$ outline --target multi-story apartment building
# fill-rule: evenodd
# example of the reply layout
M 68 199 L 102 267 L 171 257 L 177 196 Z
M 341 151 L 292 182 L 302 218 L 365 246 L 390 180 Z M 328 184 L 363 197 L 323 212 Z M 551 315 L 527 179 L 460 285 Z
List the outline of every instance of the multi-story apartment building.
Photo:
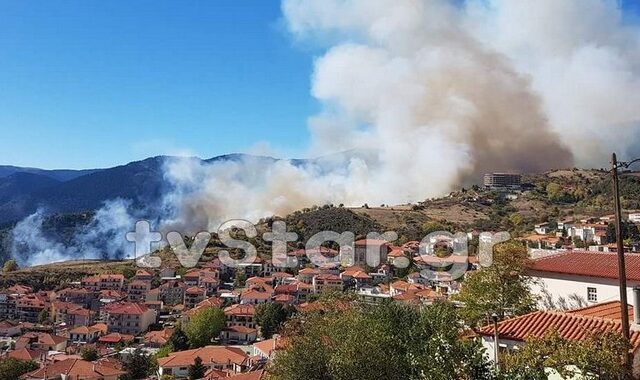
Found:
M 133 302 L 142 303 L 145 301 L 147 292 L 151 289 L 151 285 L 149 281 L 141 280 L 134 280 L 128 284 L 128 298 L 129 302 Z
M 160 300 L 164 302 L 164 304 L 170 305 L 174 305 L 182 303 L 184 299 L 184 293 L 186 289 L 186 285 L 182 282 L 173 280 L 165 283 L 160 286 Z
M 116 332 L 125 334 L 136 335 L 146 331 L 151 324 L 155 322 L 155 312 L 142 304 L 124 302 L 108 305 L 105 309 L 108 332 Z
M 186 308 L 190 309 L 194 307 L 199 303 L 205 300 L 206 296 L 205 289 L 193 286 L 187 289 L 184 294 L 184 301 L 183 303 Z

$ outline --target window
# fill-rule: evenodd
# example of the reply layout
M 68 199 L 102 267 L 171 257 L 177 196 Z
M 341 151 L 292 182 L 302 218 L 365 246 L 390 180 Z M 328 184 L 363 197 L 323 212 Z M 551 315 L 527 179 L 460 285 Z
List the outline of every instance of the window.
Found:
M 597 289 L 592 287 L 588 287 L 587 290 L 587 300 L 590 302 L 597 302 Z

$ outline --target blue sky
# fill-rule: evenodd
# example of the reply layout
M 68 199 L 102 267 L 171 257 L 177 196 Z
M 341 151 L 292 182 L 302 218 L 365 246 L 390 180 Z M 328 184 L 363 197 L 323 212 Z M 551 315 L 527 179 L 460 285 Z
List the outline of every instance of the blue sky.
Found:
M 279 2 L 274 0 L 158 1 L 2 1 L 0 5 L 0 163 L 49 168 L 77 168 L 110 166 L 153 155 L 187 150 L 204 157 L 239 151 L 247 151 L 262 141 L 268 141 L 278 151 L 294 156 L 303 152 L 308 143 L 306 119 L 319 109 L 309 92 L 314 53 L 295 45 L 283 26 Z

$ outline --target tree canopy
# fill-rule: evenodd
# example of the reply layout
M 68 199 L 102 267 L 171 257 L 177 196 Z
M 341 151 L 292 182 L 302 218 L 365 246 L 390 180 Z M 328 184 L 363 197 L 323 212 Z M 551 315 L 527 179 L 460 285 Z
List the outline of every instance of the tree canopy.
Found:
M 3 272 L 6 273 L 12 272 L 17 270 L 19 268 L 15 260 L 11 259 L 10 259 L 6 261 L 3 266 Z
M 447 303 L 437 303 L 419 309 L 391 302 L 374 306 L 356 304 L 347 309 L 341 308 L 306 314 L 291 320 L 285 330 L 287 347 L 276 356 L 269 370 L 272 378 L 278 380 L 311 380 L 398 379 L 489 379 L 491 372 L 481 349 L 477 342 L 461 340 L 457 313 L 454 307 Z
M 536 309 L 537 299 L 531 292 L 532 279 L 525 275 L 528 257 L 526 248 L 516 241 L 510 241 L 494 246 L 492 265 L 467 274 L 460 292 L 455 298 L 464 303 L 461 314 L 465 322 L 474 327 L 485 320 L 487 316 L 496 313 L 501 320 L 507 317 L 525 314 Z
M 255 319 L 260 328 L 261 333 L 264 338 L 267 339 L 271 338 L 291 316 L 293 313 L 292 309 L 276 302 L 271 302 L 259 305 L 256 309 Z
M 0 380 L 15 380 L 24 374 L 35 370 L 39 368 L 39 366 L 36 362 L 32 361 L 28 361 L 11 358 L 0 359 Z
M 147 378 L 149 376 L 153 375 L 157 367 L 157 362 L 154 357 L 145 353 L 141 348 L 137 348 L 123 363 L 123 369 L 127 373 L 121 378 L 124 380 L 134 380 Z
M 529 339 L 521 349 L 501 355 L 502 370 L 501 375 L 504 379 L 529 380 L 546 380 L 550 371 L 555 372 L 565 378 L 574 378 L 584 374 L 591 379 L 611 380 L 619 379 L 624 370 L 622 359 L 627 347 L 622 337 L 614 332 L 594 332 L 585 339 L 576 341 L 564 339 L 556 331 L 552 331 L 544 337 Z
M 226 319 L 224 313 L 220 308 L 214 307 L 208 307 L 210 308 L 205 308 L 194 315 L 190 320 L 186 327 L 185 332 L 189 340 L 190 346 L 193 348 L 197 348 L 212 344 L 213 340 L 219 337 L 220 333 L 225 326 Z

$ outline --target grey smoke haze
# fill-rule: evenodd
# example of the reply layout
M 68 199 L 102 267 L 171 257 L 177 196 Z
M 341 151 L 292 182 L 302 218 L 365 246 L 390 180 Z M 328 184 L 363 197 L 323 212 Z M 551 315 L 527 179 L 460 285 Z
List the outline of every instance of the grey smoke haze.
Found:
M 129 231 L 137 220 L 131 213 L 130 202 L 120 199 L 105 202 L 103 207 L 97 211 L 90 222 L 75 234 L 71 242 L 66 244 L 60 241 L 59 236 L 52 236 L 44 231 L 43 226 L 45 214 L 44 210 L 39 210 L 18 223 L 12 230 L 12 256 L 21 266 L 28 265 L 37 265 L 72 259 L 117 259 L 133 257 L 133 246 L 126 241 L 123 234 Z
M 626 152 L 637 150 L 640 119 L 640 28 L 625 22 L 615 0 L 469 0 L 462 4 L 441 0 L 282 0 L 283 19 L 295 45 L 310 45 L 321 50 L 315 61 L 311 94 L 322 104 L 322 111 L 308 120 L 312 141 L 308 157 L 327 157 L 301 166 L 288 161 L 266 161 L 251 158 L 207 164 L 190 158 L 172 159 L 165 163 L 165 178 L 174 190 L 165 195 L 160 224 L 165 228 L 194 233 L 201 229 L 216 230 L 221 222 L 233 218 L 257 219 L 274 214 L 282 215 L 313 204 L 342 203 L 347 205 L 403 203 L 440 195 L 489 171 L 514 171 L 535 172 L 571 166 L 604 167 L 611 151 Z M 330 155 L 342 151 L 361 152 L 357 154 Z M 33 219 L 23 227 L 36 224 Z

